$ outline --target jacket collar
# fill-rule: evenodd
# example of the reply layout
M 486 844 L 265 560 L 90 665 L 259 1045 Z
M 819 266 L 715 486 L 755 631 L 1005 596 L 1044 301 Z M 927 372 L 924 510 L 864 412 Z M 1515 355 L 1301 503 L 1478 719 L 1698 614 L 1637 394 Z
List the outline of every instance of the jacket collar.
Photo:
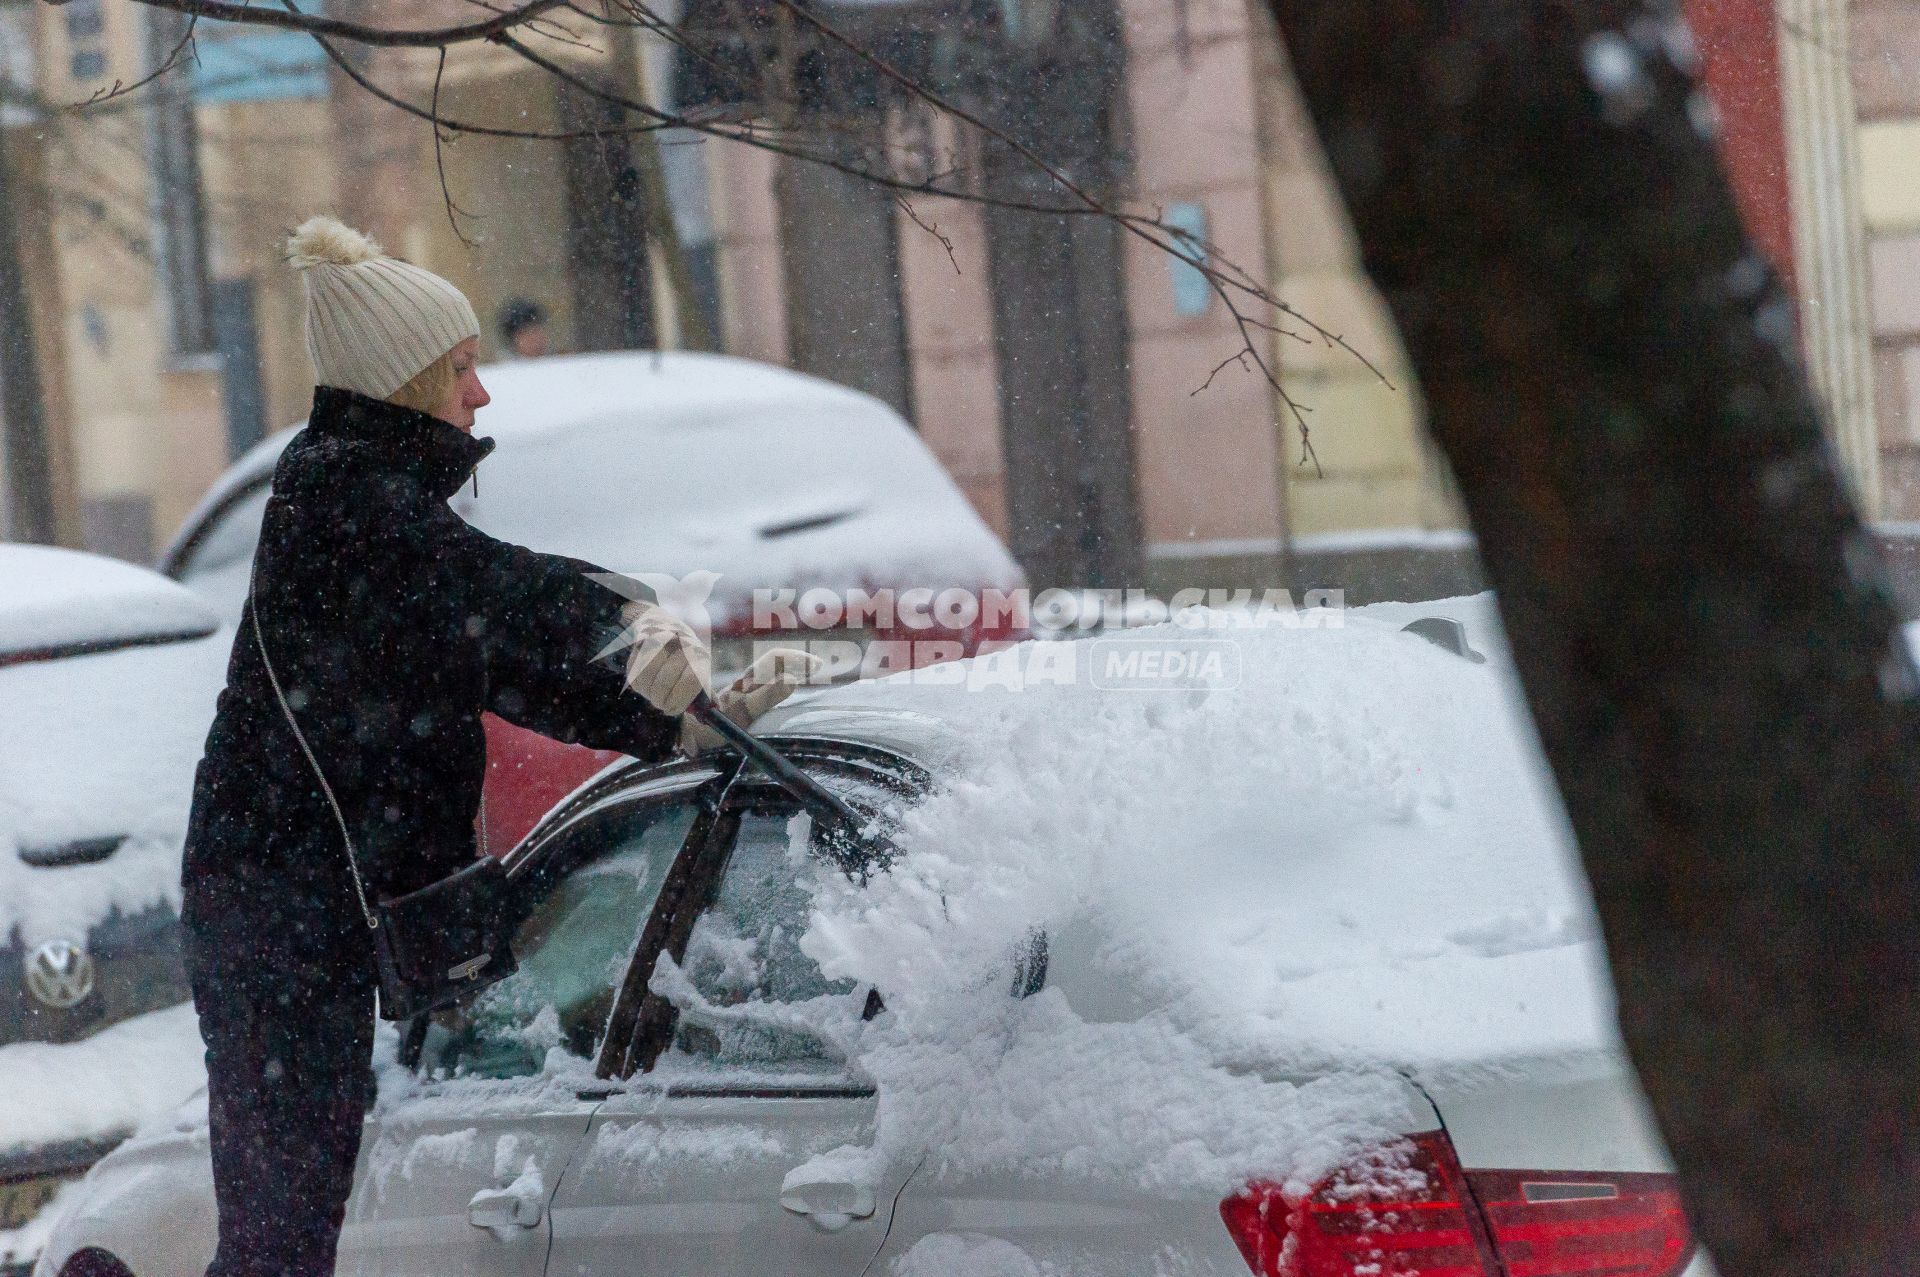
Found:
M 495 447 L 494 439 L 473 436 L 440 419 L 418 411 L 341 388 L 317 386 L 307 428 L 317 436 L 346 439 L 367 445 L 373 453 L 396 469 L 412 476 L 436 500 L 447 500 Z

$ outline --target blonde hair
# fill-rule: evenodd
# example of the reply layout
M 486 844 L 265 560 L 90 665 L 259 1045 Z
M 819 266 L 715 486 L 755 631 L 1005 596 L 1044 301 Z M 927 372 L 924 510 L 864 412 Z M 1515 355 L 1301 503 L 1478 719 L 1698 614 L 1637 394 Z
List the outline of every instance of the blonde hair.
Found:
M 437 413 L 450 397 L 457 381 L 452 352 L 448 351 L 414 376 L 386 398 L 388 402 L 429 414 Z

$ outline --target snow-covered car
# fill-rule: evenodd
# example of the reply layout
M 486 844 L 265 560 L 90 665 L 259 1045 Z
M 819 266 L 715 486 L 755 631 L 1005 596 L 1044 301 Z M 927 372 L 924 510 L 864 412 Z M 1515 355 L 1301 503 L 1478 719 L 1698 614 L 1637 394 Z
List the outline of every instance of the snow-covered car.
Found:
M 338 1268 L 341 1273 L 933 1275 L 1208 1274 L 1700 1277 L 1710 1270 L 1690 1235 L 1665 1152 L 1619 1048 L 1590 909 L 1552 788 L 1514 701 L 1496 637 L 1472 632 L 1485 601 L 1443 612 L 1468 630 L 1454 650 L 1402 617 L 1324 614 L 1277 625 L 1218 613 L 1080 642 L 1032 643 L 963 663 L 796 698 L 763 723 L 763 734 L 868 816 L 857 834 L 834 828 L 731 758 L 613 766 L 561 803 L 508 860 L 526 910 L 516 975 L 466 1004 L 380 1039 L 381 1094 L 367 1125 Z M 154 1126 L 101 1163 L 64 1203 L 40 1277 L 198 1274 L 212 1253 L 214 1222 L 203 1105 Z
M 767 364 L 721 355 L 672 352 L 617 352 L 520 361 L 482 369 L 492 400 L 477 427 L 499 444 L 472 486 L 450 501 L 461 517 L 494 536 L 635 575 L 696 624 L 710 624 L 719 667 L 738 670 L 754 639 L 797 638 L 832 660 L 884 638 L 923 664 L 1019 634 L 1007 621 L 981 616 L 959 626 L 903 624 L 909 591 L 925 599 L 951 589 L 977 595 L 1020 585 L 1020 568 L 907 423 L 883 402 L 850 388 Z M 294 430 L 264 440 L 234 464 L 185 521 L 158 566 L 208 599 L 228 624 L 237 623 L 274 465 Z M 553 803 L 615 756 L 553 744 L 489 716 L 489 830 L 500 852 L 513 845 Z M 903 605 L 856 618 L 813 612 L 807 625 L 798 606 L 809 589 L 842 601 L 854 590 L 890 591 Z M 759 622 L 754 615 L 755 591 L 765 592 Z
M 192 592 L 145 568 L 63 549 L 0 544 L 0 1264 L 12 1249 L 12 1231 L 26 1225 L 55 1190 L 154 1112 L 169 1112 L 200 1084 L 193 1065 L 201 1050 L 190 1012 L 167 1010 L 188 998 L 178 944 L 179 864 L 193 774 L 224 671 L 226 648 L 211 608 Z

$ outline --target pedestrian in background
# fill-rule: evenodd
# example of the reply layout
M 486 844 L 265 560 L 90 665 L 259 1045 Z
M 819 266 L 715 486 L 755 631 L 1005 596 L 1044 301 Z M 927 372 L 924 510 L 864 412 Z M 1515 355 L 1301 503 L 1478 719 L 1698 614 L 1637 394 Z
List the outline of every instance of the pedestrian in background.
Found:
M 497 325 L 503 344 L 503 353 L 510 358 L 541 358 L 552 353 L 546 310 L 537 302 L 521 296 L 503 302 L 497 313 Z

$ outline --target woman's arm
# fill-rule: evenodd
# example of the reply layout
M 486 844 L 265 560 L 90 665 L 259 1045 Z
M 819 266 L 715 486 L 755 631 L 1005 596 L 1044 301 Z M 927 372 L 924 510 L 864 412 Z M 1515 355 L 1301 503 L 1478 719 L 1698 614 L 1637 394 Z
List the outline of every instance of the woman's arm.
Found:
M 586 576 L 601 569 L 583 561 L 540 553 L 491 537 L 466 523 L 443 503 L 425 502 L 424 528 L 433 544 L 437 574 L 458 574 L 447 586 L 469 602 L 466 631 L 481 643 L 488 668 L 487 708 L 514 723 L 561 741 L 617 751 L 648 760 L 663 758 L 674 750 L 680 728 L 679 718 L 662 715 L 643 698 L 627 691 L 622 659 L 594 660 L 622 631 L 622 596 Z

